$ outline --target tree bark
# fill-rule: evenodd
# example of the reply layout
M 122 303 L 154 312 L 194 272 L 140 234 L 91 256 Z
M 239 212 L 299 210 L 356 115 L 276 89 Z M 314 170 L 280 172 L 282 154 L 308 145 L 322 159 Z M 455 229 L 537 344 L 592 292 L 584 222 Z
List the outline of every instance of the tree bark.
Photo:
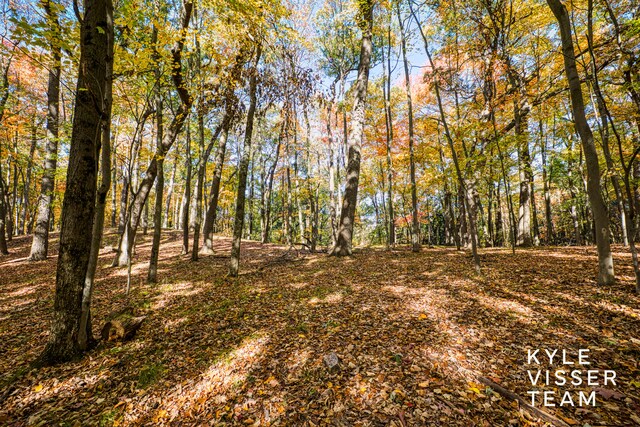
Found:
M 367 98 L 367 91 L 372 50 L 373 9 L 374 5 L 372 0 L 361 0 L 359 4 L 360 12 L 359 25 L 362 31 L 361 50 L 355 92 L 355 98 L 352 113 L 352 126 L 348 141 L 348 162 L 345 179 L 345 189 L 340 217 L 339 230 L 336 244 L 330 254 L 336 256 L 347 256 L 352 254 L 352 242 L 358 191 L 361 157 L 361 146 L 364 135 L 365 113 Z
M 182 53 L 193 9 L 193 3 L 185 0 L 180 32 L 181 36 L 174 44 L 171 53 L 171 77 L 181 102 L 175 115 L 163 139 L 162 148 L 163 153 L 168 152 L 182 129 L 189 113 L 192 104 L 192 100 L 184 81 L 182 70 Z M 156 153 L 149 165 L 135 195 L 126 223 L 125 229 L 121 238 L 113 266 L 126 266 L 130 256 L 143 208 L 156 177 L 158 169 Z
M 109 34 L 112 30 L 108 17 L 110 8 L 109 0 L 85 0 L 85 12 L 80 31 L 80 56 L 72 132 L 65 194 L 62 211 L 59 255 L 58 259 L 53 318 L 48 342 L 40 360 L 45 364 L 52 364 L 69 360 L 80 355 L 83 350 L 79 341 L 83 293 L 93 236 L 86 230 L 92 230 L 94 220 L 98 163 L 98 153 L 102 121 L 108 108 L 104 96 L 105 84 L 111 84 L 107 77 L 107 63 L 109 59 Z
M 5 255 L 9 254 L 6 237 L 6 229 L 5 222 L 6 218 L 5 195 L 4 184 L 2 176 L 2 162 L 0 162 L 0 254 Z
M 107 12 L 107 27 L 111 29 L 107 34 L 108 39 L 106 65 L 106 80 L 104 92 L 104 106 L 101 127 L 101 162 L 100 166 L 101 180 L 100 186 L 97 190 L 96 204 L 90 253 L 82 298 L 82 306 L 78 339 L 78 343 L 81 350 L 86 350 L 95 343 L 92 332 L 91 315 L 90 309 L 98 260 L 103 234 L 107 197 L 111 184 L 111 126 L 113 67 L 113 6 L 110 0 L 106 0 Z
M 559 24 L 560 29 L 565 70 L 570 90 L 571 103 L 576 127 L 581 139 L 587 168 L 587 191 L 595 223 L 596 239 L 599 266 L 598 283 L 602 285 L 614 284 L 615 280 L 613 260 L 610 247 L 609 224 L 609 219 L 606 207 L 600 191 L 600 171 L 597 153 L 591 129 L 586 118 L 581 84 L 576 65 L 574 48 L 572 39 L 570 18 L 566 8 L 560 0 L 546 0 Z
M 57 165 L 59 113 L 60 82 L 61 64 L 61 47 L 58 41 L 50 43 L 50 48 L 52 61 L 49 70 L 47 94 L 47 136 L 45 152 L 45 166 L 41 186 L 41 193 L 38 203 L 38 210 L 35 229 L 29 259 L 35 261 L 47 259 L 50 223 L 50 215 L 55 182 L 55 173 Z M 57 5 L 52 5 L 49 0 L 43 0 L 43 6 L 47 14 L 48 23 L 55 38 L 60 36 L 60 27 L 57 9 Z
M 240 252 L 240 248 L 244 224 L 244 212 L 246 185 L 251 149 L 253 126 L 257 100 L 258 70 L 258 66 L 261 54 L 261 45 L 257 44 L 254 59 L 252 66 L 249 87 L 249 95 L 250 103 L 247 115 L 243 150 L 238 171 L 238 188 L 236 200 L 236 209 L 234 222 L 233 237 L 229 270 L 229 276 L 233 277 L 237 277 L 239 269 Z
M 420 252 L 420 233 L 418 212 L 417 197 L 414 145 L 414 134 L 413 111 L 411 91 L 410 77 L 406 51 L 406 39 L 404 27 L 402 21 L 399 2 L 396 4 L 397 16 L 401 34 L 401 48 L 402 52 L 405 76 L 405 88 L 407 101 L 408 115 L 409 156 L 410 170 L 410 186 L 412 205 L 412 252 Z
M 153 223 L 154 228 L 147 281 L 149 283 L 156 283 L 157 279 L 157 269 L 162 229 L 162 218 L 164 187 L 164 162 L 166 154 L 163 149 L 162 143 L 164 136 L 164 118 L 163 111 L 164 105 L 162 96 L 158 87 L 155 92 L 155 112 L 156 134 L 156 149 L 158 165 L 158 169 L 156 183 Z M 154 24 L 152 36 L 152 41 L 154 44 L 154 60 L 159 61 L 159 54 L 157 48 L 157 28 Z M 158 81 L 161 77 L 161 72 L 157 69 L 155 76 Z

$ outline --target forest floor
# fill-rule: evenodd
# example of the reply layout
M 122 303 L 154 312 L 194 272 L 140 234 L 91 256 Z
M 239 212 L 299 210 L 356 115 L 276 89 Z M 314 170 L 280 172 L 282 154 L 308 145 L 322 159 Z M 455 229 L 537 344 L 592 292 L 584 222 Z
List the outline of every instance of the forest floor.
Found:
M 542 425 L 521 408 L 478 382 L 480 377 L 489 378 L 530 402 L 532 386 L 526 370 L 540 368 L 527 364 L 527 349 L 565 349 L 573 362 L 579 349 L 589 349 L 589 367 L 574 365 L 567 369 L 615 369 L 617 385 L 583 386 L 543 387 L 552 391 L 569 391 L 575 405 L 545 409 L 570 425 L 640 425 L 640 298 L 634 295 L 630 257 L 623 247 L 614 247 L 618 283 L 610 287 L 595 286 L 596 265 L 595 248 L 550 248 L 518 249 L 515 256 L 505 249 L 481 249 L 482 276 L 475 275 L 469 254 L 450 248 L 424 248 L 419 254 L 406 250 L 360 249 L 350 258 L 339 259 L 317 254 L 287 252 L 283 246 L 244 242 L 240 278 L 226 278 L 230 239 L 219 237 L 214 241 L 216 254 L 193 263 L 188 255 L 180 255 L 181 234 L 166 231 L 163 237 L 157 286 L 146 284 L 150 236 L 142 236 L 132 267 L 132 292 L 125 297 L 127 268 L 109 268 L 113 255 L 108 247 L 101 252 L 93 310 L 96 337 L 109 314 L 131 305 L 137 314 L 149 316 L 133 341 L 103 344 L 78 361 L 40 370 L 29 367 L 46 343 L 54 295 L 57 239 L 51 243 L 52 252 L 48 262 L 27 263 L 30 237 L 13 238 L 10 256 L 0 258 L 0 425 L 280 425 L 471 426 Z M 596 390 L 597 406 L 578 406 L 578 392 Z M 328 370 L 323 358 L 335 352 L 340 365 Z M 553 395 L 558 406 L 563 394 Z M 552 370 L 564 368 L 555 362 Z M 106 240 L 113 245 L 113 233 Z

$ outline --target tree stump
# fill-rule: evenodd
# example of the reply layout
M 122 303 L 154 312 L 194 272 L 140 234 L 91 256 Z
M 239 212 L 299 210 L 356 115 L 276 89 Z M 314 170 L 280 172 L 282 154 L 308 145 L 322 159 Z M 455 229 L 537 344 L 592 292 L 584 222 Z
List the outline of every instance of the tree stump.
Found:
M 115 318 L 107 322 L 102 328 L 101 337 L 103 342 L 114 341 L 127 341 L 132 339 L 140 328 L 147 316 L 134 317 L 123 315 Z

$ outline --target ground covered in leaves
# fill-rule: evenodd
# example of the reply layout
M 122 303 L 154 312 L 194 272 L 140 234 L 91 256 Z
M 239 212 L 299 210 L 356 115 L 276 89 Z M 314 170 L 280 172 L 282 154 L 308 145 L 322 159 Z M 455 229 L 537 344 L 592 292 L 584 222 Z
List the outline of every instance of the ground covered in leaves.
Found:
M 39 263 L 26 262 L 31 238 L 14 238 L 10 245 L 12 255 L 0 258 L 0 425 L 214 425 L 461 426 L 544 425 L 510 401 L 478 382 L 483 376 L 530 401 L 529 390 L 558 391 L 554 402 L 559 405 L 563 392 L 569 390 L 576 405 L 545 409 L 570 425 L 640 425 L 640 299 L 634 295 L 630 258 L 623 247 L 614 248 L 619 284 L 604 289 L 595 285 L 596 261 L 594 248 L 538 248 L 527 250 L 482 249 L 482 276 L 475 275 L 469 254 L 450 248 L 428 248 L 416 254 L 406 250 L 361 249 L 351 258 L 338 259 L 319 254 L 288 252 L 282 246 L 243 243 L 242 275 L 237 279 L 226 278 L 230 240 L 220 237 L 215 240 L 216 254 L 192 263 L 188 255 L 180 255 L 181 235 L 164 233 L 158 285 L 146 285 L 150 238 L 142 235 L 132 267 L 132 293 L 125 297 L 127 268 L 108 268 L 113 255 L 107 246 L 101 254 L 93 311 L 95 336 L 109 315 L 130 304 L 138 315 L 148 315 L 136 338 L 126 343 L 103 343 L 81 360 L 40 370 L 29 367 L 45 345 L 54 292 L 56 256 Z M 589 349 L 589 369 L 616 370 L 616 385 L 582 386 L 532 386 L 526 370 L 548 369 L 527 364 L 528 349 L 566 349 L 569 360 L 576 361 L 578 349 Z M 578 392 L 596 391 L 596 406 L 578 406 Z M 339 366 L 329 370 L 323 359 L 335 352 Z

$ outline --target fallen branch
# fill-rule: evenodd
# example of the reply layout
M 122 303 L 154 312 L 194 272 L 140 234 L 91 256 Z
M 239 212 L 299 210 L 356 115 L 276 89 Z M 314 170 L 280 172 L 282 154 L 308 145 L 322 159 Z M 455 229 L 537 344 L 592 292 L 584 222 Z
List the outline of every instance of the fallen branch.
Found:
M 537 417 L 558 427 L 570 427 L 567 423 L 543 410 L 528 404 L 523 398 L 488 379 L 483 377 L 479 377 L 479 382 L 489 387 L 504 397 L 511 400 L 517 400 L 521 408 L 522 408 L 534 416 Z

